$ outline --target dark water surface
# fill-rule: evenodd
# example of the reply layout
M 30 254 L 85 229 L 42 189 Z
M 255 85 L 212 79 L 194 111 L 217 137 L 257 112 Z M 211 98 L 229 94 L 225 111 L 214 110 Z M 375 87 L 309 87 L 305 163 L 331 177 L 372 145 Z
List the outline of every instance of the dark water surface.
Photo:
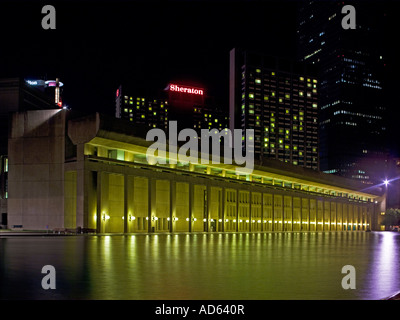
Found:
M 39 237 L 0 237 L 0 299 L 195 299 L 263 299 L 382 299 L 400 290 L 400 233 L 384 232 L 333 232 L 329 233 L 288 233 L 178 234 L 75 236 Z M 56 272 L 56 289 L 44 290 L 40 284 L 44 276 L 41 272 L 43 265 L 54 265 Z M 356 289 L 344 290 L 340 284 L 344 276 L 341 272 L 343 265 L 353 265 L 356 271 Z

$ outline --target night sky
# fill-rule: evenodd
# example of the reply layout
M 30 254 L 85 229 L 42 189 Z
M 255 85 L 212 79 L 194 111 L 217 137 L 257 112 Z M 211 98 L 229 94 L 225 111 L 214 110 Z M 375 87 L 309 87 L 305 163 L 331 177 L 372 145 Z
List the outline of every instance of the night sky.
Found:
M 294 56 L 295 48 L 295 2 L 193 1 L 118 1 L 108 2 L 90 1 L 38 2 L 28 3 L 14 0 L 12 3 L 0 3 L 0 24 L 2 36 L 0 54 L 0 77 L 17 76 L 33 79 L 43 78 L 52 79 L 59 77 L 64 84 L 64 101 L 70 108 L 98 111 L 114 114 L 115 110 L 114 96 L 119 83 L 123 83 L 140 94 L 150 94 L 164 88 L 170 81 L 191 82 L 202 84 L 210 95 L 215 97 L 226 109 L 228 104 L 229 64 L 229 50 L 236 46 L 288 57 Z M 52 4 L 56 9 L 56 30 L 44 30 L 41 26 L 42 14 L 41 9 L 44 4 Z
M 210 96 L 215 96 L 224 109 L 228 107 L 229 52 L 234 46 L 263 52 L 268 54 L 294 58 L 296 50 L 296 1 L 147 1 L 61 1 L 56 2 L 22 1 L 0 2 L 0 26 L 1 30 L 0 61 L 0 77 L 10 77 L 19 76 L 30 79 L 46 78 L 51 79 L 58 77 L 64 84 L 64 103 L 74 110 L 98 111 L 113 115 L 115 111 L 114 95 L 119 84 L 123 83 L 140 95 L 151 94 L 163 89 L 170 81 L 191 82 L 202 84 Z M 390 42 L 388 66 L 393 80 L 389 82 L 394 93 L 399 84 L 396 42 Z M 45 4 L 52 4 L 56 9 L 56 30 L 43 30 L 40 24 L 44 15 L 40 11 Z M 398 39 L 396 15 L 397 10 L 388 9 L 389 24 L 384 36 L 391 41 Z M 388 7 L 395 6 L 396 2 L 390 2 Z

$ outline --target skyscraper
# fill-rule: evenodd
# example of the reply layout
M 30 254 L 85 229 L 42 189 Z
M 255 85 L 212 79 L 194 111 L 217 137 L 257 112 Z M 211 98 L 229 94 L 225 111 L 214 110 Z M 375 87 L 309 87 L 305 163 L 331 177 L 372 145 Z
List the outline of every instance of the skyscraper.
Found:
M 230 93 L 229 97 L 230 113 L 230 129 L 254 129 L 254 145 L 255 159 L 272 158 L 304 167 L 318 170 L 318 80 L 312 67 L 302 63 L 297 63 L 241 49 L 232 49 L 230 53 Z
M 135 124 L 141 124 L 146 125 L 150 128 L 158 128 L 166 130 L 168 127 L 168 101 L 164 98 L 150 98 L 133 94 L 127 90 L 121 85 L 116 91 L 116 115 L 115 113 L 116 118 L 120 118 L 128 120 Z
M 383 174 L 387 153 L 385 142 L 387 127 L 385 120 L 386 109 L 383 97 L 383 81 L 384 55 L 382 41 L 382 30 L 384 14 L 377 2 L 368 2 L 352 3 L 356 13 L 356 29 L 343 29 L 342 20 L 347 14 L 342 12 L 342 8 L 349 3 L 329 1 L 304 1 L 299 4 L 297 37 L 298 41 L 298 60 L 311 63 L 319 67 L 320 129 L 320 167 L 322 171 L 360 180 L 369 184 L 379 181 Z
M 170 83 L 163 91 L 152 97 L 146 97 L 134 94 L 121 85 L 116 92 L 116 118 L 122 118 L 128 120 L 134 124 L 143 124 L 150 128 L 159 128 L 167 131 L 169 121 L 178 121 L 178 126 L 179 130 L 186 128 L 192 128 L 197 131 L 200 138 L 200 129 L 210 129 L 215 128 L 219 130 L 227 128 L 228 124 L 228 114 L 221 108 L 219 108 L 212 97 L 207 96 L 204 89 Z

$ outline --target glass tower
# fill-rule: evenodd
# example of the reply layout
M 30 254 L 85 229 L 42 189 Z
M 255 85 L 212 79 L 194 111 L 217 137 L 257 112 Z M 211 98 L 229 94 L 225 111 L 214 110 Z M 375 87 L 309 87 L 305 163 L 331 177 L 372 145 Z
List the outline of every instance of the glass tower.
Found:
M 384 14 L 377 2 L 351 3 L 356 11 L 356 29 L 343 29 L 342 20 L 347 14 L 341 12 L 343 6 L 350 3 L 328 1 L 306 1 L 299 3 L 297 32 L 298 48 L 298 60 L 316 65 L 319 69 L 319 89 L 320 117 L 319 121 L 320 141 L 320 167 L 322 171 L 356 179 L 369 184 L 379 180 L 382 172 L 382 166 L 387 163 L 387 150 L 385 145 L 387 128 L 385 118 L 386 107 L 384 103 L 383 88 L 384 55 L 382 40 L 382 30 Z
M 318 80 L 313 69 L 302 63 L 297 63 L 253 52 L 233 48 L 230 53 L 230 129 L 254 129 L 254 145 L 255 159 L 261 161 L 266 158 L 273 159 L 312 169 L 318 170 Z

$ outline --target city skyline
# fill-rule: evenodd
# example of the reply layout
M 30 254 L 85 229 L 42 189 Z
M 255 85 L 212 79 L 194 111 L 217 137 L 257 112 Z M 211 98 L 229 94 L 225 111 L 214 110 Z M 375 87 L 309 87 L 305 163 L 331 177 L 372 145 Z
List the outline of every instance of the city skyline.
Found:
M 0 26 L 2 33 L 0 61 L 0 300 L 126 300 L 127 312 L 156 318 L 162 314 L 198 318 L 199 314 L 255 318 L 272 314 L 277 300 L 399 300 L 400 248 L 400 151 L 397 92 L 400 85 L 400 62 L 395 45 L 399 1 L 367 1 L 372 11 L 366 10 L 366 1 L 280 0 L 184 0 L 54 1 L 49 4 L 37 1 L 6 0 L 0 2 Z M 375 144 L 390 149 L 376 171 L 375 181 L 366 181 L 367 169 L 353 165 L 351 156 L 361 150 L 360 161 L 369 162 Z M 381 11 L 379 26 L 379 45 L 373 45 L 368 22 Z M 341 8 L 353 4 L 356 11 L 346 29 Z M 353 176 L 341 175 L 348 168 L 331 165 L 339 155 L 353 168 Z M 376 59 L 383 68 L 383 78 L 376 76 Z M 104 313 L 104 308 L 88 308 L 88 314 Z M 339 148 L 333 151 L 327 143 L 333 140 Z M 333 129 L 327 142 L 325 129 Z M 358 315 L 366 309 L 350 308 Z M 350 314 L 340 306 L 337 312 Z M 30 315 L 38 310 L 27 307 Z M 376 89 L 383 95 L 369 94 Z M 267 302 L 271 299 L 274 305 L 271 310 Z M 378 48 L 383 54 L 372 54 Z M 384 117 L 379 111 L 388 110 Z M 345 154 L 338 153 L 347 146 Z
M 20 2 L 19 10 L 14 2 L 4 2 L 2 12 L 2 26 L 15 25 L 14 32 L 5 35 L 5 41 L 10 44 L 0 54 L 2 77 L 20 76 L 27 79 L 58 78 L 65 83 L 63 95 L 64 103 L 73 110 L 96 111 L 113 115 L 115 110 L 115 90 L 122 83 L 146 96 L 152 96 L 172 81 L 201 83 L 207 94 L 216 97 L 216 104 L 228 111 L 229 100 L 229 51 L 234 48 L 253 50 L 270 55 L 295 60 L 297 51 L 296 38 L 298 1 L 234 2 L 219 1 L 215 2 L 203 1 L 186 2 L 176 1 L 156 2 L 136 1 L 132 2 L 100 3 L 83 2 L 69 4 L 62 2 L 55 2 L 57 22 L 57 30 L 43 30 L 40 23 L 42 17 L 40 4 Z M 398 84 L 398 63 L 394 57 L 394 51 L 387 48 L 386 73 L 389 97 L 384 98 L 391 102 Z M 387 10 L 387 32 L 382 38 L 389 40 L 395 29 L 393 10 Z M 395 120 L 400 113 L 393 105 L 391 111 L 395 116 L 390 118 L 389 136 L 394 137 L 396 130 Z M 391 150 L 397 157 L 399 148 L 396 139 L 391 140 Z M 384 2 L 382 6 L 393 9 L 396 3 Z M 14 20 L 15 16 L 5 14 L 8 12 L 18 12 L 18 19 Z M 390 46 L 390 41 L 385 41 L 385 45 Z
M 296 36 L 290 32 L 295 26 L 295 7 L 286 8 L 282 3 L 274 2 L 263 5 L 260 12 L 260 4 L 237 2 L 230 3 L 222 2 L 213 3 L 206 1 L 186 3 L 179 1 L 153 2 L 136 1 L 132 2 L 99 3 L 83 2 L 73 4 L 55 3 L 57 21 L 56 30 L 43 30 L 40 24 L 42 17 L 40 4 L 32 2 L 18 8 L 18 22 L 11 22 L 9 16 L 4 16 L 6 12 L 17 10 L 16 5 L 12 3 L 3 4 L 11 9 L 2 11 L 2 26 L 17 24 L 12 34 L 8 34 L 6 39 L 11 45 L 1 53 L 1 62 L 2 77 L 22 76 L 27 78 L 58 77 L 65 83 L 64 92 L 65 103 L 74 109 L 88 109 L 113 114 L 114 99 L 115 91 L 121 83 L 125 83 L 150 95 L 174 80 L 185 82 L 192 81 L 202 83 L 208 93 L 228 103 L 229 69 L 229 51 L 234 47 L 248 47 L 261 50 L 267 45 L 272 54 L 290 56 L 293 52 L 295 41 L 288 41 L 288 36 Z M 268 44 L 258 41 L 259 36 L 268 32 Z M 242 21 L 251 21 L 251 26 Z

